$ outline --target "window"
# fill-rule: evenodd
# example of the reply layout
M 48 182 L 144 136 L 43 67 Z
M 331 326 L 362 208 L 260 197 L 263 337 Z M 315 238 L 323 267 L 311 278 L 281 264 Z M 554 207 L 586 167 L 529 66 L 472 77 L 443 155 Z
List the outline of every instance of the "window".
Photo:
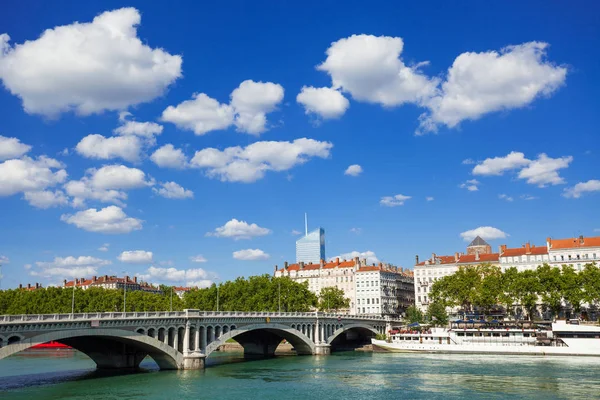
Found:
M 561 261 L 564 261 L 564 255 L 561 255 Z
M 370 299 L 367 299 L 367 304 L 370 304 Z
M 379 298 L 377 298 L 376 304 L 379 304 Z
M 421 302 L 421 296 L 418 296 L 418 302 Z
M 580 255 L 578 253 L 576 256 L 578 260 L 580 259 Z
M 596 259 L 596 253 L 593 253 L 593 258 Z
M 568 255 L 568 259 L 571 260 L 572 259 L 571 255 Z

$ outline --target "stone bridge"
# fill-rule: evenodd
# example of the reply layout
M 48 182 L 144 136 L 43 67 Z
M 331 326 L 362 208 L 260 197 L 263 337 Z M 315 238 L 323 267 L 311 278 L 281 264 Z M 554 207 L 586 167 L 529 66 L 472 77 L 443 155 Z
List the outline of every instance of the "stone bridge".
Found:
M 11 355 L 39 344 L 55 341 L 68 345 L 86 354 L 96 363 L 98 368 L 137 368 L 144 357 L 149 356 L 163 369 L 203 369 L 205 359 L 229 339 L 234 339 L 243 346 L 245 356 L 273 356 L 278 345 L 285 339 L 291 344 L 298 355 L 327 355 L 332 351 L 353 348 L 369 342 L 370 338 L 391 328 L 391 320 L 380 317 L 356 316 L 320 313 L 210 312 L 189 309 L 178 312 L 81 313 L 75 314 L 15 315 L 0 316 L 0 360 Z

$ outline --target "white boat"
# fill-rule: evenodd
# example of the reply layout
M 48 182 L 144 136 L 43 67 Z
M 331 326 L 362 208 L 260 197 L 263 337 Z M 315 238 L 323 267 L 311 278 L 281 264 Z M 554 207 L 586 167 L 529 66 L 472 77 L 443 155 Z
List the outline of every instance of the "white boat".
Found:
M 372 339 L 374 350 L 397 352 L 450 353 L 469 354 L 507 354 L 532 355 L 600 356 L 600 326 L 579 324 L 579 321 L 559 321 L 552 323 L 550 328 L 512 326 L 499 323 L 494 325 L 470 321 L 466 323 L 453 323 L 450 328 L 435 328 L 419 331 L 399 331 L 392 334 L 388 340 L 382 340 Z

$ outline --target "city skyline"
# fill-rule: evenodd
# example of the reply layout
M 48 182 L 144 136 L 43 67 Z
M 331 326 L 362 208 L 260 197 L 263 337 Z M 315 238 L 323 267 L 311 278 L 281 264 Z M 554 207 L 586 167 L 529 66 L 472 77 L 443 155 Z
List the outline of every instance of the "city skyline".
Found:
M 195 4 L 166 11 L 160 5 L 134 1 L 105 3 L 69 2 L 58 8 L 42 2 L 25 1 L 12 4 L 0 15 L 0 106 L 4 110 L 0 128 L 0 258 L 3 288 L 16 288 L 20 283 L 39 282 L 46 286 L 69 279 L 99 275 L 137 276 L 152 283 L 201 287 L 236 277 L 271 273 L 273 265 L 294 259 L 294 243 L 305 231 L 300 216 L 306 212 L 327 231 L 327 259 L 359 257 L 412 269 L 416 255 L 452 254 L 480 235 L 495 251 L 502 243 L 513 249 L 527 242 L 542 244 L 545 239 L 600 236 L 600 222 L 596 212 L 600 193 L 596 95 L 600 74 L 592 49 L 600 45 L 594 11 L 543 2 L 514 6 L 478 3 L 398 5 L 392 2 L 356 12 L 359 2 L 336 8 L 314 2 L 301 5 Z

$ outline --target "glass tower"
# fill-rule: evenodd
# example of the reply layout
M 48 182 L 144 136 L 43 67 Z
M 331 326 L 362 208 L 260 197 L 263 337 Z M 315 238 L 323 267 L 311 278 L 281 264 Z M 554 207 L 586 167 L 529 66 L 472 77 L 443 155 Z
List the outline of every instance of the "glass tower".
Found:
M 323 228 L 318 228 L 296 241 L 296 262 L 313 263 L 318 263 L 322 260 L 325 260 L 325 236 Z

